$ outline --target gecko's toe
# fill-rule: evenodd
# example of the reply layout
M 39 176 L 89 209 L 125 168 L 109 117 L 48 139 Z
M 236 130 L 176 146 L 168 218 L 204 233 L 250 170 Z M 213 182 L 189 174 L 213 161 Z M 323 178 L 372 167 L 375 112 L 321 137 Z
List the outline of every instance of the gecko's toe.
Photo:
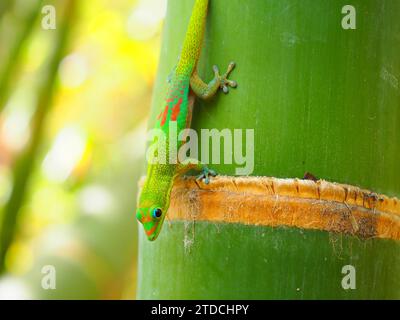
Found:
M 221 77 L 222 79 L 222 88 L 224 93 L 228 93 L 229 91 L 229 87 L 234 88 L 238 87 L 237 86 L 237 82 L 232 80 L 229 80 L 228 78 L 230 74 L 235 67 L 236 66 L 235 62 L 231 62 L 228 66 L 226 73 Z
M 217 175 L 216 171 L 215 171 L 211 169 L 209 169 L 209 175 L 213 177 L 216 177 Z
M 235 88 L 237 87 L 237 82 L 235 81 L 230 80 L 226 80 L 226 81 L 230 87 Z
M 228 77 L 228 75 L 232 72 L 236 65 L 236 63 L 234 62 L 230 62 L 228 66 L 227 70 L 224 76 L 227 77 Z
M 214 65 L 213 68 L 213 70 L 216 76 L 219 76 L 219 69 L 217 65 Z
M 232 81 L 227 79 L 223 79 L 222 82 L 221 87 L 223 91 L 225 94 L 229 93 L 229 87 L 234 88 L 238 87 L 237 86 L 237 82 L 236 81 Z
M 225 94 L 229 93 L 229 87 L 234 88 L 238 87 L 237 86 L 237 82 L 232 80 L 228 80 L 229 75 L 235 67 L 236 66 L 235 62 L 231 62 L 228 66 L 227 70 L 224 75 L 220 75 L 218 67 L 215 65 L 213 66 L 213 70 L 215 74 L 216 79 L 219 81 L 220 88 L 222 89 Z
M 215 171 L 207 168 L 204 168 L 202 173 L 198 176 L 196 180 L 201 180 L 206 184 L 208 185 L 210 182 L 210 177 L 214 177 L 218 174 Z

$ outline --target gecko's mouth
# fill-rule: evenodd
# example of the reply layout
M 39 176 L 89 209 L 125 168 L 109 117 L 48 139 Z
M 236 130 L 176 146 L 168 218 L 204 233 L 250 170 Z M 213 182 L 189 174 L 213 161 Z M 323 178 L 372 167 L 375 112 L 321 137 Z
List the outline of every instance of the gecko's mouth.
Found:
M 147 236 L 149 241 L 153 241 L 156 240 L 157 236 L 158 238 L 158 234 L 151 234 L 153 235 L 149 235 Z
M 147 226 L 146 223 L 143 224 L 144 228 L 144 230 L 149 241 L 153 241 L 157 239 L 161 230 L 164 218 L 158 222 L 158 223 Z
M 160 232 L 156 231 L 150 234 L 146 232 L 147 237 L 149 241 L 152 241 L 156 240 L 159 234 L 159 233 Z

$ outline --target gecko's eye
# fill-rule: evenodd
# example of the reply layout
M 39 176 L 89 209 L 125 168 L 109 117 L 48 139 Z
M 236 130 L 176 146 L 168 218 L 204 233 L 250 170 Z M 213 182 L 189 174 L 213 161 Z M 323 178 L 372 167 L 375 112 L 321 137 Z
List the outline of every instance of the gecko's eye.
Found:
M 153 209 L 152 213 L 152 217 L 156 219 L 160 218 L 162 215 L 162 210 L 160 208 L 156 208 L 154 209 Z

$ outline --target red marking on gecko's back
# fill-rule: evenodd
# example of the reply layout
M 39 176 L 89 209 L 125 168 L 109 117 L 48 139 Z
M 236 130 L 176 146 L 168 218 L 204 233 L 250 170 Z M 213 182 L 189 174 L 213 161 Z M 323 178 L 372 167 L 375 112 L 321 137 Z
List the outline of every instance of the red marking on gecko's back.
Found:
M 171 120 L 174 121 L 176 121 L 179 114 L 181 105 L 183 101 L 183 100 L 181 97 L 179 100 L 174 106 L 172 110 Z
M 166 105 L 164 110 L 162 114 L 161 125 L 162 127 L 165 124 L 167 117 L 169 109 L 169 107 L 170 106 Z

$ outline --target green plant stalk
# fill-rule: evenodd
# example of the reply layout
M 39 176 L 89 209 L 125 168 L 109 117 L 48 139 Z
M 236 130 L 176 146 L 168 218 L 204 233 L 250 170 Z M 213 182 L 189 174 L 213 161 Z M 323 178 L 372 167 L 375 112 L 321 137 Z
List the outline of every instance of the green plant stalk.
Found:
M 326 180 L 354 185 L 392 196 L 400 196 L 400 143 L 400 107 L 399 78 L 400 26 L 397 14 L 400 10 L 400 1 L 355 0 L 351 3 L 357 9 L 357 30 L 345 30 L 341 28 L 342 10 L 347 1 L 279 0 L 227 1 L 211 1 L 205 43 L 199 71 L 201 76 L 211 75 L 211 64 L 223 65 L 227 61 L 236 60 L 237 67 L 231 76 L 240 84 L 234 94 L 216 98 L 210 102 L 196 101 L 192 125 L 196 129 L 255 129 L 254 176 L 302 177 L 306 171 Z M 149 244 L 141 232 L 140 237 L 139 282 L 138 297 L 142 299 L 189 298 L 399 298 L 399 261 L 400 249 L 398 241 L 378 239 L 362 240 L 355 237 L 310 230 L 263 227 L 204 222 L 195 224 L 195 235 L 191 236 L 191 221 L 172 222 L 171 228 L 165 228 L 156 242 Z M 170 1 L 165 27 L 160 67 L 156 85 L 150 127 L 154 123 L 165 89 L 167 76 L 176 61 L 194 1 Z M 358 288 L 351 292 L 341 287 L 342 267 L 349 264 L 356 266 Z M 209 166 L 221 174 L 234 175 L 237 165 L 220 164 Z
M 41 139 L 45 123 L 46 117 L 51 106 L 56 86 L 56 77 L 59 64 L 65 52 L 74 18 L 77 0 L 67 0 L 65 4 L 62 17 L 60 17 L 57 30 L 58 34 L 54 49 L 50 57 L 49 64 L 47 68 L 47 72 L 39 89 L 36 110 L 33 117 L 31 125 L 31 136 L 27 146 L 23 152 L 17 157 L 13 171 L 13 186 L 10 197 L 4 209 L 2 224 L 0 230 L 0 273 L 4 272 L 5 268 L 5 259 L 8 249 L 12 242 L 17 230 L 17 226 L 18 214 L 23 204 L 26 193 L 27 187 L 38 153 L 38 149 Z
M 138 299 L 399 299 L 400 276 L 399 272 L 400 258 L 398 242 L 392 240 L 380 239 L 361 240 L 351 236 L 299 229 L 246 226 L 233 224 L 215 224 L 204 222 L 196 222 L 193 234 L 193 224 L 185 222 L 175 222 L 161 234 L 157 242 L 149 244 L 144 235 L 140 238 L 140 266 L 146 265 L 139 275 Z M 343 290 L 342 279 L 346 276 L 341 272 L 344 265 L 353 265 L 356 271 L 356 290 Z
M 29 38 L 31 34 L 38 15 L 42 6 L 42 0 L 38 0 L 25 20 L 22 28 L 15 39 L 8 55 L 7 61 L 3 62 L 5 66 L 0 75 L 0 112 L 5 108 L 6 103 L 9 96 L 11 85 L 15 80 L 15 75 L 18 71 L 19 66 L 21 61 L 21 55 Z M 8 4 L 5 8 L 6 8 L 10 5 Z M 0 17 L 1 19 L 1 12 Z

